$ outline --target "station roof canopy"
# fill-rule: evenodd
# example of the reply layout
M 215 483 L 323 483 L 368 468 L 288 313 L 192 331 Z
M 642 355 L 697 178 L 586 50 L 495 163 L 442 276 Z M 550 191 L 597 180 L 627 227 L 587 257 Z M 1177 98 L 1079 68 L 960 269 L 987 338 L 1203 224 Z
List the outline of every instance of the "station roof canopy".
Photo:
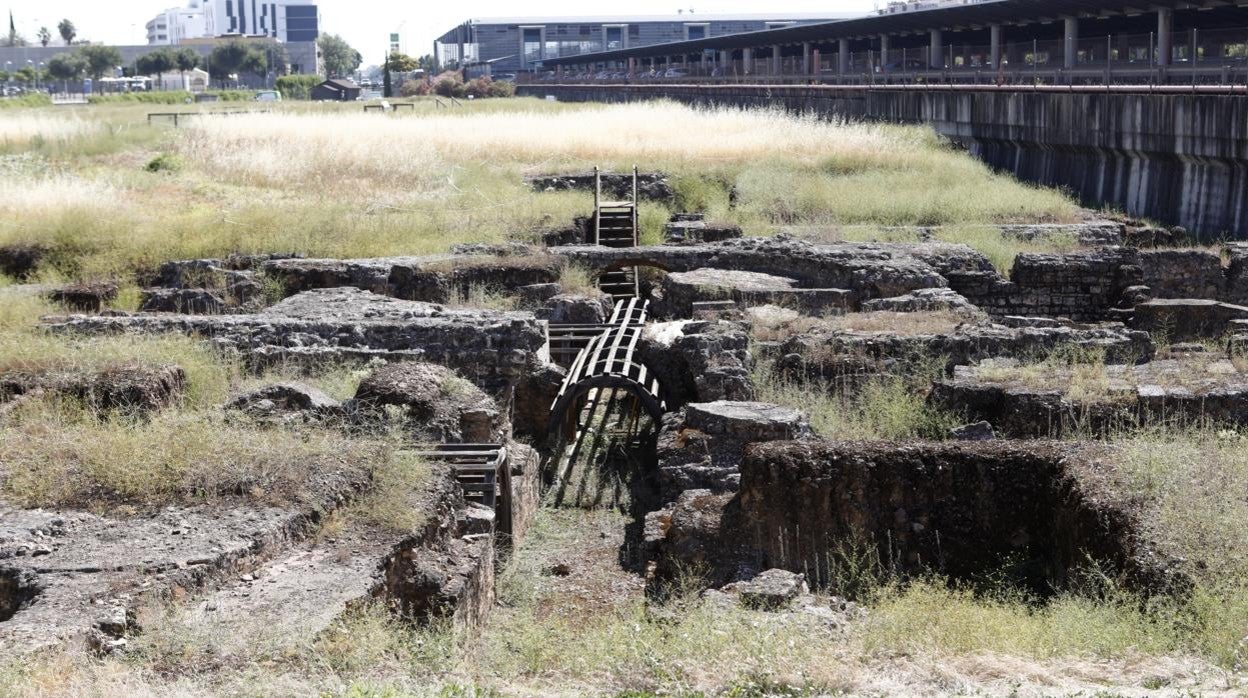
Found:
M 964 5 L 950 5 L 885 14 L 798 25 L 783 28 L 724 35 L 702 39 L 658 44 L 542 60 L 545 66 L 566 65 L 638 58 L 698 53 L 708 50 L 725 50 L 772 45 L 830 41 L 882 35 L 894 35 L 923 32 L 935 29 L 967 29 L 984 27 L 991 24 L 1013 25 L 1058 21 L 1065 17 L 1091 17 L 1146 14 L 1159 5 L 1178 9 L 1201 6 L 1207 3 L 1166 0 L 1143 3 L 1138 0 L 984 0 Z M 1206 4 L 1216 6 L 1226 4 L 1216 0 Z
M 862 13 L 828 12 L 788 12 L 781 11 L 766 13 L 733 13 L 630 15 L 536 16 L 488 17 L 471 18 L 465 22 L 477 25 L 532 25 L 555 24 L 650 23 L 664 22 L 687 23 L 726 21 L 800 21 L 823 20 L 860 15 Z
M 860 16 L 862 13 L 830 12 L 776 12 L 772 13 L 711 13 L 705 14 L 691 13 L 656 15 L 632 15 L 532 16 L 482 17 L 469 19 L 439 37 L 438 42 L 455 43 L 459 36 L 458 32 L 463 29 L 473 27 L 510 26 L 581 25 L 668 23 L 695 24 L 713 22 L 790 22 L 818 23 L 836 19 Z

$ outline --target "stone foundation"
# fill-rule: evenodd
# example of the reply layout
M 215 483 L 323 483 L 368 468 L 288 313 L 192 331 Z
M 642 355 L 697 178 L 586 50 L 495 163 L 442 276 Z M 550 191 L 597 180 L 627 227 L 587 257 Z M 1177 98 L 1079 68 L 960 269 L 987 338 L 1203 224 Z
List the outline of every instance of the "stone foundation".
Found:
M 404 301 L 345 288 L 309 292 L 292 297 L 258 314 L 221 316 L 167 315 L 101 317 L 79 316 L 47 319 L 46 326 L 53 332 L 73 334 L 137 334 L 176 333 L 205 338 L 221 349 L 239 353 L 259 368 L 287 362 L 314 363 L 378 359 L 390 361 L 420 360 L 452 368 L 494 396 L 507 391 L 532 368 L 544 362 L 545 334 L 532 314 L 485 311 L 453 311 L 437 305 Z
M 689 404 L 680 411 L 665 415 L 657 444 L 657 454 L 661 494 L 664 501 L 673 501 L 685 490 L 703 489 L 716 493 L 736 491 L 740 480 L 739 464 L 747 445 L 761 442 L 807 438 L 812 436 L 807 416 L 797 411 L 766 403 L 721 401 Z
M 1053 438 L 1071 435 L 1101 435 L 1163 423 L 1177 425 L 1210 424 L 1236 428 L 1248 425 L 1248 378 L 1228 359 L 1197 354 L 1180 359 L 1160 360 L 1137 366 L 1040 367 L 1040 375 L 1017 375 L 990 364 L 958 368 L 952 378 L 936 382 L 929 398 L 933 404 L 964 416 L 967 421 L 989 421 L 997 434 L 1011 438 Z
M 805 573 L 814 588 L 834 583 L 845 560 L 872 561 L 879 572 L 901 575 L 935 572 L 966 581 L 999 574 L 1044 593 L 1064 588 L 1090 560 L 1112 575 L 1121 573 L 1131 587 L 1158 591 L 1181 583 L 1141 533 L 1131 502 L 1117 500 L 1097 487 L 1094 475 L 1103 454 L 1055 444 L 962 443 L 958 444 L 912 443 L 907 445 L 811 441 L 759 444 L 749 449 L 742 463 L 740 491 L 733 496 L 693 490 L 648 522 L 647 534 L 657 579 L 674 579 L 680 570 L 702 569 L 710 586 L 717 586 L 773 568 Z

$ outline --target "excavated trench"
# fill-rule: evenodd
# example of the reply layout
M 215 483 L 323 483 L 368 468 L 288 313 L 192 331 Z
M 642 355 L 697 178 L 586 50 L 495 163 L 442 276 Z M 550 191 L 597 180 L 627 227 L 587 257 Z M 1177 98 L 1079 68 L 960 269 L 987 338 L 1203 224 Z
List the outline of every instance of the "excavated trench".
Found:
M 38 597 L 39 589 L 32 576 L 19 570 L 7 568 L 1 568 L 0 573 L 0 623 L 10 620 L 20 611 L 28 607 Z
M 530 519 L 544 483 L 549 508 L 615 509 L 625 516 L 616 569 L 657 589 L 697 569 L 714 588 L 780 569 L 800 574 L 816 589 L 844 589 L 847 554 L 864 551 L 878 571 L 901 578 L 935 572 L 957 580 L 1000 579 L 1042 594 L 1069 586 L 1089 561 L 1147 590 L 1176 586 L 1166 563 L 1139 533 L 1135 506 L 1097 484 L 1104 455 L 1068 446 L 1033 443 L 840 443 L 818 439 L 802 412 L 755 402 L 750 326 L 741 320 L 741 307 L 779 299 L 803 308 L 886 309 L 959 301 L 937 272 L 960 278 L 964 292 L 980 261 L 948 261 L 945 248 L 921 248 L 913 255 L 896 246 L 852 245 L 836 249 L 780 239 L 649 249 L 662 263 L 642 281 L 641 291 L 668 303 L 664 317 L 687 318 L 667 323 L 635 346 L 635 357 L 662 386 L 668 414 L 653 420 L 619 387 L 599 388 L 577 416 L 581 438 L 571 452 L 544 442 L 547 468 L 539 478 L 536 457 L 509 472 Z M 447 272 L 414 259 L 361 261 L 271 260 L 265 266 L 313 289 L 261 311 L 223 316 L 74 317 L 48 321 L 53 332 L 179 332 L 207 336 L 250 357 L 304 356 L 319 361 L 365 358 L 428 362 L 463 374 L 501 407 L 499 413 L 470 409 L 473 424 L 498 417 L 523 438 L 539 444 L 558 381 L 538 314 L 453 310 L 360 289 L 424 298 L 423 274 L 440 282 Z M 369 597 L 385 599 L 410 618 L 452 614 L 464 626 L 483 622 L 493 604 L 496 523 L 489 512 L 439 490 L 429 531 L 402 541 L 375 535 L 326 547 L 312 540 L 279 540 L 282 555 L 226 571 L 253 578 L 218 591 L 199 585 L 240 617 L 254 615 L 258 597 L 276 615 L 296 615 L 327 603 L 309 594 L 298 611 L 283 606 L 307 575 L 320 575 L 326 589 L 346 588 L 326 573 L 325 554 L 369 557 L 369 564 L 341 565 L 332 573 L 362 580 L 333 604 L 335 609 Z M 1083 343 L 1132 354 L 1143 339 L 1124 330 L 966 325 L 958 333 L 886 340 L 885 333 L 830 331 L 770 344 L 787 359 L 812 350 L 836 355 L 867 346 L 885 373 L 899 354 L 948 354 L 960 363 L 1031 348 Z M 20 573 L 0 570 L 0 622 L 30 607 L 40 591 Z M 567 248 L 559 258 L 604 268 L 633 259 L 607 249 Z M 535 270 L 525 288 L 554 286 L 549 263 L 511 262 Z M 561 297 L 542 306 L 599 310 L 602 298 Z M 480 263 L 456 281 L 504 272 Z M 493 431 L 463 443 L 509 441 Z M 257 593 L 261 576 L 274 592 Z M 983 283 L 995 289 L 1004 281 L 994 277 Z M 600 319 L 573 322 L 601 326 Z

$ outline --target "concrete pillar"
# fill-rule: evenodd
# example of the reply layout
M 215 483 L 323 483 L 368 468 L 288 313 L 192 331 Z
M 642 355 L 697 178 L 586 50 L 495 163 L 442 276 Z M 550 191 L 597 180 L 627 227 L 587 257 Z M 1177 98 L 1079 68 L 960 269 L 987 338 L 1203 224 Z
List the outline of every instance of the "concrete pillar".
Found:
M 1157 65 L 1163 67 L 1171 65 L 1172 55 L 1173 10 L 1169 8 L 1158 8 L 1157 47 Z
M 808 75 L 813 73 L 811 58 L 811 46 L 810 42 L 802 42 L 802 57 L 801 70 L 803 74 Z
M 850 66 L 849 43 L 847 39 L 842 38 L 838 40 L 838 75 L 844 76 L 848 74 Z
M 636 77 L 637 69 L 636 57 L 629 57 L 627 63 L 628 61 L 628 75 L 631 80 Z
M 1077 60 L 1079 29 L 1079 19 L 1071 16 L 1064 18 L 1064 68 L 1068 70 L 1074 69 L 1077 64 Z
M 991 68 L 998 69 L 1001 67 L 1002 41 L 1002 26 L 999 24 L 990 24 L 990 51 L 989 64 Z
M 889 52 L 890 54 L 890 37 L 887 35 L 880 35 L 880 58 L 879 63 L 881 72 L 887 72 L 890 61 Z
M 771 75 L 778 76 L 783 73 L 782 56 L 781 57 L 782 50 L 780 45 L 773 45 L 772 48 Z
M 719 60 L 719 66 L 723 74 L 726 75 L 730 72 L 731 66 L 731 53 L 726 50 L 721 50 L 718 52 Z
M 943 69 L 945 66 L 943 39 L 943 30 L 935 29 L 930 31 L 929 52 L 929 67 L 936 69 Z
M 745 48 L 743 51 L 743 68 L 742 73 L 748 75 L 753 73 L 754 64 L 753 63 L 754 57 L 752 48 Z

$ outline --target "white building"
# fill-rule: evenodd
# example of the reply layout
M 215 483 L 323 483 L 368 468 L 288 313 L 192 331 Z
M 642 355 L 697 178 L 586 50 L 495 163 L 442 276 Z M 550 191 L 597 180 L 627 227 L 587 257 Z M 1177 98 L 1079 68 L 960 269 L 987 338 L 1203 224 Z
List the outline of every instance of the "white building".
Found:
M 189 0 L 185 8 L 171 8 L 163 11 L 146 24 L 148 45 L 178 45 L 186 38 L 201 38 L 208 35 L 206 17 L 202 4 L 203 0 Z
M 319 11 L 313 0 L 203 0 L 207 34 L 211 36 L 235 35 L 266 36 L 285 42 L 299 42 L 316 41 L 319 35 Z
M 210 84 L 209 74 L 204 69 L 196 68 L 185 72 L 172 71 L 159 76 L 153 75 L 149 77 L 156 89 L 167 91 L 186 91 L 194 93 L 206 92 Z

